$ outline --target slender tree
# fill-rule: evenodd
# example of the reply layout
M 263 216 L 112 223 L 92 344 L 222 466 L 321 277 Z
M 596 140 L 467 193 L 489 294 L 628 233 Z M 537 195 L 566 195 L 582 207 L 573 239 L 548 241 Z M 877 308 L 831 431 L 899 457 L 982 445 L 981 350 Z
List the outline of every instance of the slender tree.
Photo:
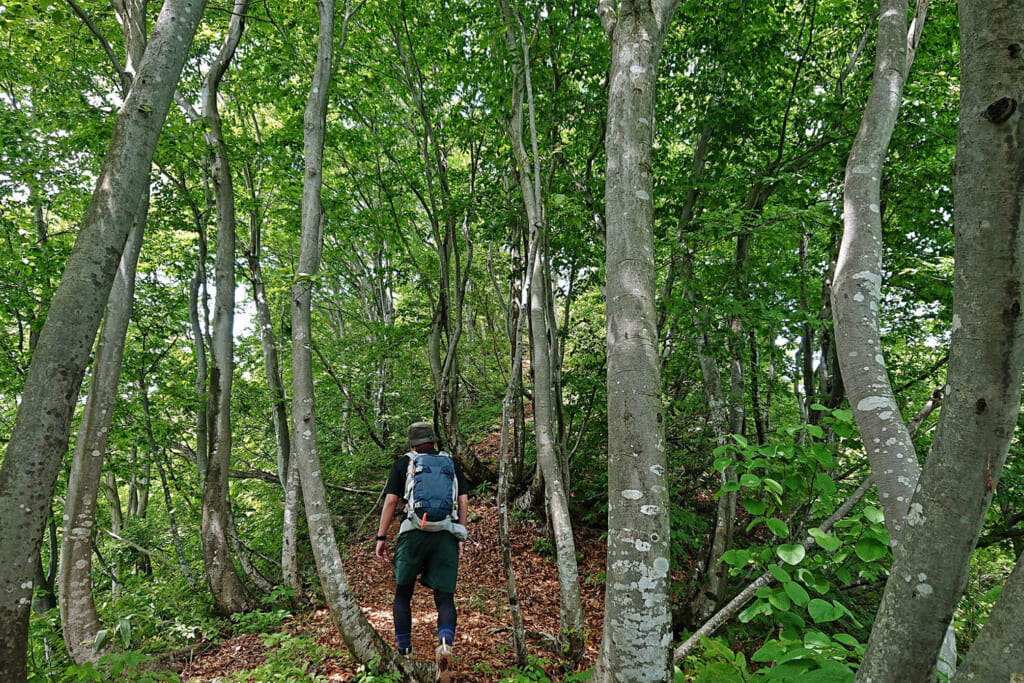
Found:
M 250 609 L 251 600 L 235 568 L 229 543 L 230 505 L 228 484 L 232 446 L 231 395 L 234 370 L 234 347 L 233 330 L 235 295 L 235 241 L 236 223 L 234 187 L 218 105 L 219 86 L 230 64 L 243 32 L 248 0 L 236 0 L 226 34 L 220 50 L 211 64 L 203 86 L 202 99 L 203 117 L 208 127 L 206 140 L 211 156 L 211 170 L 217 213 L 217 241 L 215 261 L 216 283 L 210 374 L 208 379 L 207 424 L 210 438 L 203 489 L 201 536 L 206 577 L 217 609 L 221 614 L 228 615 Z

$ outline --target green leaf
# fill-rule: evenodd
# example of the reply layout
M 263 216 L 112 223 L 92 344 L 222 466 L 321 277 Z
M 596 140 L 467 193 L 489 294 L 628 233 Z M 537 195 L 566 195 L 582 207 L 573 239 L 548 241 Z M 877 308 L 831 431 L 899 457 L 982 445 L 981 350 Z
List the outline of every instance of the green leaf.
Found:
M 734 440 L 744 448 L 748 448 L 749 444 L 748 440 L 742 435 L 738 434 L 733 434 L 732 436 Z
M 773 565 L 769 566 L 769 571 L 776 580 L 783 584 L 787 584 L 791 582 L 792 578 L 786 569 L 778 565 Z
M 771 478 L 766 477 L 761 481 L 763 481 L 765 488 L 776 493 L 776 494 L 781 496 L 783 492 L 783 487 L 775 480 Z
M 778 610 L 784 612 L 789 610 L 792 606 L 790 597 L 788 596 L 787 591 L 774 591 L 768 598 L 771 605 Z
M 797 582 L 792 582 L 785 584 L 784 589 L 785 591 L 796 605 L 801 606 L 807 605 L 810 600 L 810 597 L 806 590 Z
M 766 525 L 773 534 L 781 538 L 788 538 L 789 534 L 788 526 L 782 520 L 775 518 L 768 518 L 766 521 Z
M 741 475 L 740 480 L 740 485 L 749 488 L 757 488 L 760 484 L 761 480 L 758 476 L 748 472 Z
M 865 536 L 858 541 L 855 547 L 856 554 L 865 562 L 872 562 L 886 556 L 889 550 L 888 546 L 873 537 Z
M 809 532 L 819 546 L 827 552 L 834 552 L 842 546 L 842 542 L 837 537 L 830 533 L 823 532 L 820 528 L 812 528 Z
M 763 515 L 768 506 L 764 502 L 754 498 L 745 498 L 743 502 L 744 507 L 752 516 L 758 516 Z
M 727 482 L 721 487 L 720 492 L 725 493 L 736 491 L 742 488 L 738 482 Z
M 852 648 L 855 648 L 861 644 L 856 638 L 849 634 L 845 633 L 837 633 L 832 636 L 835 641 Z
M 718 457 L 714 462 L 714 467 L 717 472 L 722 473 L 730 466 L 736 462 L 732 457 L 728 456 L 724 456 L 722 457 Z
M 837 614 L 834 606 L 829 602 L 815 597 L 807 606 L 808 612 L 812 618 L 817 623 L 824 623 L 833 621 L 842 614 Z
M 873 506 L 867 505 L 864 509 L 864 515 L 871 523 L 879 524 L 884 522 L 884 514 L 882 510 Z
M 807 433 L 816 438 L 824 438 L 824 433 L 818 425 L 810 424 L 806 425 L 806 429 Z
M 783 544 L 776 548 L 776 555 L 786 563 L 794 566 L 800 563 L 806 555 L 805 549 L 800 544 Z

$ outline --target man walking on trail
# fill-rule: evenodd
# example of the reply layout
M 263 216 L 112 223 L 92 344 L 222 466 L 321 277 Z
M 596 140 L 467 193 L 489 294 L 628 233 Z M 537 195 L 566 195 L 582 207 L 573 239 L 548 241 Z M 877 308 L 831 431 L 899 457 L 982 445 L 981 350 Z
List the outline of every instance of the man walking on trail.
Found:
M 468 488 L 461 467 L 446 453 L 437 449 L 437 439 L 431 423 L 417 422 L 409 426 L 406 454 L 395 461 L 385 486 L 385 499 L 376 539 L 376 555 L 383 564 L 388 561 L 387 531 L 391 524 L 400 499 L 405 499 L 406 506 L 395 549 L 394 568 L 396 594 L 393 604 L 394 629 L 399 652 L 411 656 L 411 601 L 417 576 L 423 585 L 433 590 L 437 614 L 438 647 L 435 652 L 439 681 L 450 681 L 456 621 L 454 594 L 463 541 L 467 538 Z

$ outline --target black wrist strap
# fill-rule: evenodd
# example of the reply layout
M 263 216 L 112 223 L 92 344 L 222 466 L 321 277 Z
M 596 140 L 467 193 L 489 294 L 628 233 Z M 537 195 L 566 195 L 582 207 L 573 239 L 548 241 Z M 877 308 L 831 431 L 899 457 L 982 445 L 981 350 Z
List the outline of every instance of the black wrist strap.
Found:
M 377 541 L 383 541 L 387 540 L 387 536 L 385 535 L 377 535 L 376 538 Z

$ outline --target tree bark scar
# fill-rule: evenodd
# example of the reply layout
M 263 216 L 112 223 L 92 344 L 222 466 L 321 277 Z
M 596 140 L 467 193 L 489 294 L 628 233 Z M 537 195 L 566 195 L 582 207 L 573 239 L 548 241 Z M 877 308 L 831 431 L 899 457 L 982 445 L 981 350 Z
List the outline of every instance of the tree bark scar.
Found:
M 1009 54 L 1010 58 L 1016 58 L 1020 57 L 1021 53 L 1021 45 L 1014 43 L 1008 46 Z
M 986 411 L 987 406 L 987 401 L 983 398 L 979 398 L 976 403 L 976 414 L 981 414 Z
M 1008 120 L 1013 114 L 1017 107 L 1017 102 L 1014 98 L 1004 97 L 989 105 L 985 111 L 985 117 L 993 123 L 1000 124 Z

